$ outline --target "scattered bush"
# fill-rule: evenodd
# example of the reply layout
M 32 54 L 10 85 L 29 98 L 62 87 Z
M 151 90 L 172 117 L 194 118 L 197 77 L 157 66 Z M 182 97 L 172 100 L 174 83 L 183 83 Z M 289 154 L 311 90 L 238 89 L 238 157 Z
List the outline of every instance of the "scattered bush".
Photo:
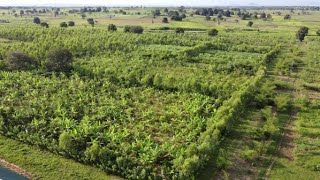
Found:
M 299 39 L 300 43 L 301 42 L 304 40 L 305 36 L 309 35 L 308 34 L 309 28 L 308 28 L 304 26 L 305 27 L 301 27 L 296 34 L 296 38 Z
M 138 34 L 142 34 L 144 30 L 141 26 L 125 26 L 124 31 L 124 32 L 128 32 Z
M 91 146 L 86 149 L 85 154 L 86 158 L 90 161 L 96 161 L 99 157 L 100 149 L 99 145 L 97 141 L 93 141 Z
M 246 149 L 241 152 L 240 151 L 240 156 L 247 161 L 251 161 L 253 160 L 258 156 L 258 152 L 254 150 L 250 149 L 247 147 Z
M 68 24 L 65 22 L 61 22 L 60 25 L 61 28 L 65 28 L 68 27 Z
M 247 26 L 252 27 L 254 23 L 251 21 L 249 21 L 247 25 Z
M 68 24 L 68 26 L 72 26 L 70 27 L 75 26 L 75 22 L 73 21 L 69 21 Z
M 109 24 L 108 27 L 108 31 L 113 31 L 111 32 L 117 31 L 117 29 L 116 25 L 112 24 Z
M 36 17 L 34 17 L 33 22 L 36 24 L 40 24 L 41 22 L 40 18 Z
M 186 31 L 182 28 L 176 28 L 175 32 L 178 33 L 184 33 Z
M 277 95 L 274 99 L 274 101 L 276 105 L 278 111 L 283 112 L 288 110 L 290 103 L 290 96 L 285 94 L 281 94 Z
M 169 23 L 168 20 L 167 16 L 166 18 L 165 16 L 162 20 L 163 23 Z
M 208 31 L 208 35 L 211 36 L 217 36 L 218 34 L 218 30 L 214 29 L 212 29 Z
M 93 28 L 94 26 L 95 22 L 93 18 L 88 18 L 87 20 L 88 24 L 90 24 Z
M 73 151 L 74 151 L 74 145 L 72 136 L 68 133 L 67 132 L 63 132 L 59 137 L 59 148 L 64 151 L 66 152 L 70 152 L 69 153 Z
M 40 24 L 42 27 L 49 28 L 49 25 L 45 22 L 41 22 Z
M 11 70 L 28 70 L 32 69 L 36 67 L 36 64 L 34 60 L 26 54 L 22 52 L 14 51 L 8 53 L 6 59 L 5 58 L 5 63 L 8 69 Z
M 72 54 L 69 50 L 62 48 L 56 48 L 58 49 L 53 49 L 49 51 L 47 55 L 47 59 L 46 66 L 49 71 L 68 72 L 71 70 L 72 64 L 72 58 L 73 58 Z

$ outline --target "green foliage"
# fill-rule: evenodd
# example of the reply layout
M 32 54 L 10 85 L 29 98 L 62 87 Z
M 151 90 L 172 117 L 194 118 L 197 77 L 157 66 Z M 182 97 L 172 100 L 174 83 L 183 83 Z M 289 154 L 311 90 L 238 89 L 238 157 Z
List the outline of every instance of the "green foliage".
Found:
M 290 20 L 291 19 L 291 15 L 290 14 L 286 14 L 284 17 L 284 20 Z
M 41 22 L 40 18 L 36 17 L 34 17 L 33 22 L 36 24 L 40 24 Z
M 71 27 L 75 26 L 75 22 L 73 21 L 69 21 L 68 24 L 69 27 Z
M 87 158 L 89 160 L 93 162 L 97 161 L 99 159 L 100 149 L 99 145 L 97 141 L 93 141 L 91 146 L 87 148 L 86 152 L 85 150 L 85 155 Z
M 304 39 L 306 35 L 307 37 L 308 33 L 309 28 L 308 28 L 304 26 L 305 27 L 301 27 L 296 34 L 296 38 L 299 39 L 299 40 L 301 43 Z
M 162 20 L 163 23 L 169 23 L 167 16 L 166 18 L 165 16 Z
M 208 31 L 208 35 L 211 36 L 217 36 L 218 34 L 218 30 L 214 29 L 212 29 Z
M 65 22 L 61 22 L 60 25 L 61 28 L 65 28 L 68 27 L 68 24 Z
M 258 152 L 254 150 L 250 149 L 247 147 L 247 149 L 242 151 L 240 154 L 240 156 L 244 159 L 248 161 L 253 161 L 256 157 L 257 159 L 258 153 Z
M 41 22 L 40 24 L 42 27 L 49 28 L 49 24 L 45 22 Z
M 182 32 L 182 34 L 186 31 L 182 28 L 176 28 L 175 32 L 179 34 L 181 34 Z
M 57 62 L 65 57 L 71 57 L 70 51 L 76 59 L 67 62 L 66 68 L 51 68 L 51 71 L 62 71 L 73 67 L 73 71 L 67 74 L 61 73 L 45 73 L 41 71 L 19 72 L 0 72 L 1 85 L 0 90 L 3 99 L 0 103 L 0 119 L 10 119 L 6 123 L 2 122 L 1 132 L 7 136 L 18 138 L 22 141 L 37 145 L 54 152 L 59 152 L 75 160 L 96 165 L 107 171 L 111 171 L 129 179 L 191 179 L 196 177 L 201 168 L 205 167 L 210 159 L 217 159 L 214 163 L 221 168 L 229 167 L 225 153 L 212 154 L 219 147 L 221 140 L 231 129 L 234 122 L 238 120 L 252 101 L 265 73 L 265 65 L 276 56 L 277 35 L 257 34 L 250 36 L 222 34 L 220 38 L 210 38 L 204 33 L 187 33 L 182 36 L 171 32 L 165 33 L 149 32 L 138 35 L 120 32 L 109 32 L 102 28 L 60 28 L 54 27 L 47 29 L 37 27 L 23 28 L 1 28 L 0 37 L 24 42 L 11 46 L 4 44 L 0 52 L 1 57 L 7 50 L 21 49 L 40 61 L 46 58 L 46 54 L 50 50 L 52 67 L 60 66 Z M 57 47 L 66 47 L 70 53 L 52 52 Z
M 33 59 L 28 55 L 22 52 L 20 52 L 12 51 L 8 53 L 6 58 L 5 61 L 5 65 L 6 65 L 8 70 L 29 70 L 34 69 L 37 65 L 35 60 Z
M 225 169 L 229 168 L 232 164 L 228 159 L 228 154 L 224 151 L 226 150 L 220 149 L 218 153 L 218 156 L 216 160 L 216 165 L 218 169 Z
M 264 117 L 265 123 L 263 127 L 263 131 L 264 137 L 265 139 L 269 139 L 273 136 L 277 134 L 279 131 L 278 125 L 278 121 L 275 114 L 272 111 L 272 107 L 270 106 L 268 106 L 261 110 L 262 115 L 263 119 Z
M 117 29 L 116 25 L 112 24 L 109 24 L 108 27 L 108 31 L 113 31 L 111 32 L 117 31 Z
M 62 48 L 56 48 L 58 49 L 53 49 L 48 52 L 47 55 L 46 67 L 49 71 L 68 72 L 72 69 L 72 61 L 73 57 L 71 52 L 69 50 Z
M 278 111 L 282 112 L 287 111 L 290 106 L 290 96 L 285 94 L 279 94 L 274 97 L 274 101 L 276 105 Z
M 66 152 L 73 152 L 75 150 L 74 141 L 71 135 L 67 132 L 63 132 L 59 137 L 59 148 L 62 150 Z
M 90 24 L 93 28 L 94 26 L 95 22 L 93 18 L 88 18 L 87 20 L 88 24 Z
M 247 24 L 247 26 L 252 27 L 254 23 L 251 21 L 250 20 Z
M 141 26 L 125 26 L 124 28 L 124 32 L 128 32 L 138 34 L 142 34 L 144 30 Z

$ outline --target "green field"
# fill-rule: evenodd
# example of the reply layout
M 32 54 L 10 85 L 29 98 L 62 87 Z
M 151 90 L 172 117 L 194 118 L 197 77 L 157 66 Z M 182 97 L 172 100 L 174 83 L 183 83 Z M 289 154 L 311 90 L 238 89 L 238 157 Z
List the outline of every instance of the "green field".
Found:
M 319 44 L 320 37 L 316 36 L 316 31 L 320 28 L 319 11 L 291 10 L 241 10 L 252 14 L 244 20 L 235 13 L 228 17 L 224 16 L 219 21 L 216 14 L 206 21 L 205 16 L 195 14 L 196 9 L 179 9 L 187 16 L 181 21 L 174 21 L 161 9 L 161 15 L 153 17 L 152 12 L 158 8 L 109 8 L 107 12 L 71 13 L 75 8 L 47 9 L 45 13 L 32 13 L 26 10 L 20 15 L 21 8 L 0 10 L 0 20 L 8 22 L 0 24 L 0 144 L 0 157 L 25 169 L 35 178 L 50 179 L 54 176 L 63 179 L 116 179 L 112 174 L 122 178 L 133 179 L 262 179 L 266 178 L 279 179 L 300 179 L 303 174 L 308 174 L 308 179 L 316 179 L 320 176 L 319 145 L 319 101 L 320 97 Z M 310 29 L 303 42 L 296 41 L 296 33 L 302 25 Z M 129 26 L 140 26 L 145 30 L 140 34 L 122 32 Z M 35 17 L 49 24 L 49 28 L 44 28 L 33 22 Z M 60 23 L 74 21 L 76 26 L 64 28 L 60 27 Z M 219 31 L 217 36 L 209 36 L 207 31 L 214 28 Z M 116 24 L 118 31 L 108 31 L 108 24 Z M 263 19 L 259 18 L 264 11 L 273 18 Z M 175 28 L 184 28 L 186 33 L 175 33 Z M 87 18 L 94 18 L 94 27 L 88 23 Z M 284 20 L 284 14 L 291 14 L 291 20 Z M 169 23 L 161 23 L 164 17 L 169 17 Z M 250 20 L 254 23 L 252 27 L 246 26 Z M 68 63 L 68 52 L 72 57 Z M 24 160 L 27 152 L 31 156 Z M 63 165 L 57 168 L 57 161 Z M 165 27 L 171 30 L 160 30 Z M 82 19 L 81 14 L 87 15 Z M 254 18 L 256 12 L 259 16 Z

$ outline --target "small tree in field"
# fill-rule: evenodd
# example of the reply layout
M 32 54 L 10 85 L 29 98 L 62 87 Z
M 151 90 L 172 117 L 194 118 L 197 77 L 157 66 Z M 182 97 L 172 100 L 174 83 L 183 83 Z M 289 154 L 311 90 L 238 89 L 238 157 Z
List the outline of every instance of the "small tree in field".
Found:
M 162 20 L 163 23 L 168 23 L 168 18 L 166 17 L 165 16 Z
M 208 31 L 208 35 L 211 36 L 217 36 L 218 34 L 218 30 L 216 29 L 212 29 Z
M 36 17 L 34 17 L 33 22 L 36 24 L 40 24 L 41 23 L 40 18 Z
M 130 26 L 125 26 L 124 29 L 125 34 L 126 33 L 130 32 Z
M 36 68 L 36 62 L 28 55 L 22 52 L 14 51 L 13 52 L 9 52 L 6 57 L 5 62 L 6 65 L 9 70 L 29 70 L 34 68 L 35 66 Z
M 305 27 L 301 27 L 296 34 L 296 38 L 299 39 L 300 43 L 301 42 L 304 40 L 305 36 L 309 35 L 308 34 L 309 28 Z
M 85 19 L 86 17 L 86 15 L 85 14 L 81 14 L 82 19 Z
M 141 26 L 134 26 L 130 27 L 130 32 L 133 33 L 138 34 L 142 34 L 144 30 Z
M 319 37 L 320 35 L 320 31 L 319 29 L 316 33 Z
M 251 21 L 249 21 L 247 25 L 250 27 L 252 27 L 254 23 Z
M 69 27 L 67 26 L 69 25 L 65 22 L 61 22 L 63 23 L 60 23 L 60 27 L 63 28 Z
M 45 22 L 41 22 L 40 25 L 45 28 L 49 28 L 49 25 Z
M 284 20 L 290 20 L 291 19 L 291 15 L 287 14 L 284 16 Z
M 182 28 L 176 28 L 175 32 L 178 34 L 182 34 L 186 31 Z
M 71 26 L 75 26 L 75 22 L 73 21 L 69 21 L 68 24 L 68 26 L 73 27 Z
M 211 19 L 211 17 L 210 16 L 206 16 L 205 19 L 205 20 L 210 21 Z
M 95 23 L 94 20 L 92 18 L 88 18 L 87 21 L 93 28 Z
M 108 31 L 113 31 L 111 32 L 117 31 L 117 29 L 116 25 L 112 24 L 109 24 L 108 27 Z
M 49 71 L 65 72 L 69 72 L 72 68 L 72 62 L 73 56 L 71 52 L 67 49 L 61 48 L 56 48 L 58 49 L 53 49 L 49 51 L 47 55 L 47 59 L 46 66 Z

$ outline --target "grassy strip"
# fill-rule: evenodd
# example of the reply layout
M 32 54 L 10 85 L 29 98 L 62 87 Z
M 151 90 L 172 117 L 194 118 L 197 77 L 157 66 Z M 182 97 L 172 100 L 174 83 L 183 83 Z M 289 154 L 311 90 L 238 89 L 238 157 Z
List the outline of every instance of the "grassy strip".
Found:
M 29 145 L 23 144 L 15 140 L 4 137 L 0 135 L 0 158 L 4 159 L 11 163 L 18 165 L 28 171 L 32 173 L 33 179 L 44 179 L 48 180 L 53 179 L 93 179 L 97 180 L 104 179 L 112 179 L 110 180 L 121 179 L 114 176 L 110 176 L 105 173 L 97 168 L 81 164 L 72 160 L 63 158 L 63 157 L 44 151 L 38 149 Z

